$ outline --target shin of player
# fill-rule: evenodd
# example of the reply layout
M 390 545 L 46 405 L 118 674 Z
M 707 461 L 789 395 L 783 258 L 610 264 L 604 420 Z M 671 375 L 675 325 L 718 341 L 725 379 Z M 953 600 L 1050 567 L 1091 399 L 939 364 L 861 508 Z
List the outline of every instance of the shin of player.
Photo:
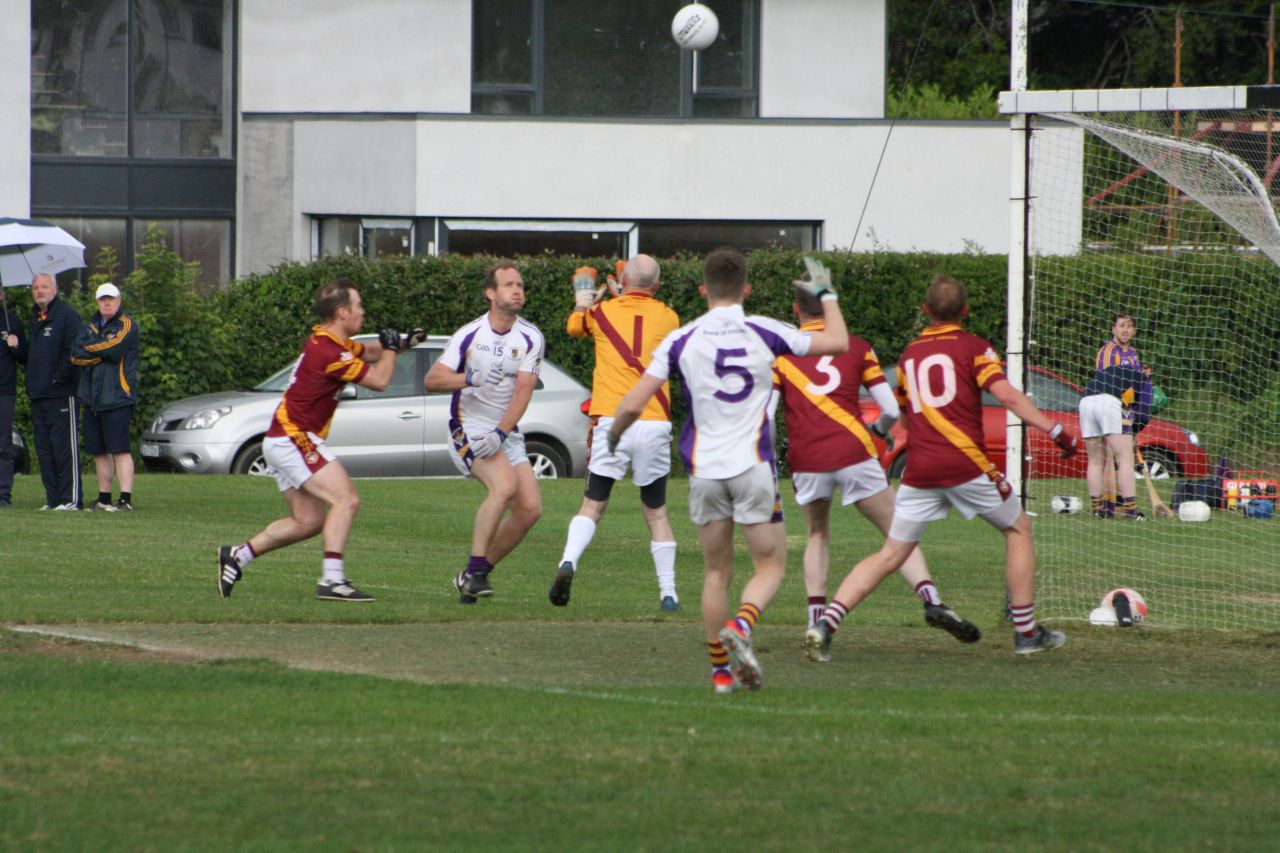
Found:
M 797 500 L 805 515 L 808 535 L 804 554 L 805 585 L 808 596 L 808 627 L 814 627 L 825 609 L 829 568 L 830 511 L 834 494 L 839 489 L 843 506 L 853 505 L 886 536 L 892 519 L 894 494 L 881 466 L 872 433 L 890 441 L 889 431 L 899 418 L 899 407 L 873 349 L 866 340 L 850 334 L 849 351 L 836 356 L 780 356 L 774 364 L 774 384 L 783 402 L 789 438 L 787 459 Z M 977 642 L 981 631 L 942 603 L 922 554 L 916 548 L 899 571 L 923 604 L 926 624 L 946 630 L 962 642 Z M 798 286 L 793 307 L 803 331 L 822 331 L 822 303 Z M 859 392 L 865 386 L 881 410 L 874 423 L 864 423 Z
M 640 418 L 614 452 L 607 447 L 607 435 L 617 405 L 644 372 L 660 342 L 680 325 L 676 313 L 655 297 L 660 285 L 660 267 L 654 259 L 641 253 L 620 266 L 616 298 L 598 301 L 604 290 L 595 288 L 595 269 L 583 267 L 575 272 L 574 290 L 576 303 L 565 328 L 573 338 L 592 337 L 596 349 L 589 414 L 592 419 L 591 448 L 584 499 L 578 512 L 569 524 L 565 547 L 547 597 L 554 606 L 567 606 L 579 561 L 591 541 L 608 504 L 614 484 L 630 470 L 639 489 L 643 513 L 651 535 L 650 549 L 657 577 L 661 610 L 679 610 L 675 579 L 676 540 L 666 510 L 666 488 L 670 465 L 670 390 L 665 384 L 646 404 Z
M 1001 532 L 1005 540 L 1007 589 L 1011 597 L 1015 653 L 1026 654 L 1062 646 L 1066 636 L 1036 625 L 1033 608 L 1035 559 L 1030 521 L 1003 475 L 987 457 L 982 442 L 982 391 L 991 392 L 1007 409 L 1033 427 L 1048 433 L 1067 459 L 1077 451 L 1078 438 L 1048 418 L 1005 378 L 998 355 L 988 342 L 961 329 L 961 323 L 968 314 L 967 291 L 960 282 L 941 274 L 929 286 L 923 309 L 931 325 L 903 351 L 899 364 L 897 395 L 905 415 L 911 449 L 888 535 L 881 550 L 858 563 L 844 580 L 818 625 L 806 633 L 806 651 L 815 661 L 828 653 L 831 639 L 844 616 L 871 593 L 888 574 L 900 568 L 915 550 L 929 522 L 944 518 L 953 506 L 967 519 L 978 516 Z
M 848 346 L 847 331 L 826 269 L 806 258 L 811 275 L 804 285 L 823 301 L 824 330 L 806 333 L 773 319 L 745 314 L 742 303 L 750 291 L 745 257 L 728 249 L 712 252 L 705 261 L 702 289 L 709 311 L 669 335 L 656 350 L 648 370 L 618 406 L 606 440 L 614 448 L 669 377 L 679 377 L 690 408 L 678 444 L 689 476 L 689 513 L 697 529 L 704 560 L 702 614 L 716 692 L 730 693 L 740 684 L 759 689 L 762 674 L 752 646 L 752 630 L 777 591 L 785 573 L 786 544 L 772 450 L 773 444 L 767 411 L 772 382 L 772 364 L 777 355 L 822 355 L 843 352 Z M 740 527 L 751 558 L 754 573 L 744 586 L 738 608 L 731 613 L 728 597 L 733 563 L 733 525 Z
M 321 321 L 311 332 L 263 441 L 263 455 L 274 474 L 290 513 L 238 546 L 221 546 L 218 555 L 218 586 L 221 597 L 228 598 L 249 561 L 268 552 L 322 533 L 324 554 L 317 596 L 320 600 L 372 601 L 374 597 L 358 590 L 346 579 L 343 554 L 360 501 L 353 483 L 343 466 L 325 446 L 325 438 L 338 402 L 338 392 L 349 382 L 377 391 L 385 389 L 393 376 L 398 351 L 425 338 L 419 329 L 404 335 L 387 328 L 379 333 L 379 342 L 365 345 L 351 339 L 361 328 L 365 314 L 359 292 L 351 281 L 339 278 L 320 287 L 313 305 Z
M 544 351 L 544 339 L 538 328 L 518 315 L 526 303 L 522 276 L 512 261 L 496 261 L 485 274 L 483 292 L 489 306 L 488 312 L 456 331 L 424 380 L 427 391 L 452 393 L 450 411 L 451 457 L 460 472 L 479 481 L 487 492 L 475 515 L 470 555 L 465 566 L 452 580 L 461 604 L 474 604 L 478 598 L 492 596 L 494 591 L 488 577 L 494 566 L 517 546 L 541 515 L 541 499 L 517 424 L 525 412 L 537 382 Z

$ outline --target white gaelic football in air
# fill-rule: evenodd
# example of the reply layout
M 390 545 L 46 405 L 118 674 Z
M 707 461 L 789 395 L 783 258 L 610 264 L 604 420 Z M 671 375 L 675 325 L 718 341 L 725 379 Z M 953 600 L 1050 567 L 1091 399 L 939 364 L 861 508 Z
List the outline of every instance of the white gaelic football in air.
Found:
M 1054 495 L 1051 499 L 1050 505 L 1052 512 L 1060 514 L 1075 514 L 1081 512 L 1082 506 L 1082 502 L 1079 497 L 1071 495 Z
M 1178 514 L 1181 521 L 1188 522 L 1205 522 L 1211 519 L 1211 509 L 1207 503 L 1203 501 L 1184 501 L 1179 505 Z
M 672 37 L 682 49 L 702 50 L 711 46 L 717 38 L 719 30 L 718 18 L 708 6 L 700 3 L 695 3 L 683 6 L 672 19 Z

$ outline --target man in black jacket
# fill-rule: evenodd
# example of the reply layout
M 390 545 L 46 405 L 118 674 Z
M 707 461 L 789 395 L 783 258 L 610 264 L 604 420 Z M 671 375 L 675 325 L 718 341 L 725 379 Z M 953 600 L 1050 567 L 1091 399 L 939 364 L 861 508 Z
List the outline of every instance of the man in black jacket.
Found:
M 17 447 L 12 444 L 13 425 L 16 407 L 17 365 L 25 361 L 27 353 L 27 342 L 21 319 L 6 307 L 4 290 L 0 286 L 0 509 L 11 507 L 11 491 L 13 482 Z
M 70 362 L 70 352 L 82 325 L 79 315 L 58 297 L 56 281 L 50 274 L 38 274 L 32 280 L 33 313 L 29 336 L 26 381 L 26 390 L 31 401 L 34 441 L 46 495 L 44 510 L 77 511 L 82 507 L 82 499 L 78 447 L 78 408 L 75 397 L 79 370 Z
M 72 363 L 81 368 L 77 398 L 83 408 L 83 441 L 85 451 L 94 456 L 99 491 L 97 500 L 89 509 L 107 511 L 132 510 L 132 494 L 134 463 L 130 448 L 130 426 L 138 395 L 137 369 L 140 356 L 140 333 L 136 322 L 121 310 L 121 293 L 113 283 L 103 283 L 95 291 L 98 311 L 81 329 L 72 350 Z M 121 498 L 112 504 L 112 478 L 119 478 Z

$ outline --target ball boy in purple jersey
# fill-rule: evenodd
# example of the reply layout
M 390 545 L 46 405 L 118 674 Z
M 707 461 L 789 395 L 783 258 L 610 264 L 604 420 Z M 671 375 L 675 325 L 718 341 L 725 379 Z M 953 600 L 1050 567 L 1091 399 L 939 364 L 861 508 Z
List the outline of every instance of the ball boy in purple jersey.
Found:
M 1132 315 L 1117 313 L 1112 316 L 1112 339 L 1101 347 L 1096 357 L 1094 378 L 1090 382 L 1080 403 L 1081 434 L 1085 441 L 1089 459 L 1087 478 L 1093 516 L 1102 519 L 1115 517 L 1118 508 L 1122 518 L 1142 522 L 1146 517 L 1136 509 L 1135 438 L 1149 419 L 1150 397 L 1149 368 L 1143 368 L 1136 349 L 1129 345 L 1136 333 L 1136 324 Z
M 645 373 L 617 407 L 607 438 L 611 451 L 670 375 L 679 376 L 687 407 L 680 439 L 681 454 L 689 474 L 689 511 L 704 555 L 703 622 L 712 665 L 712 684 L 717 693 L 732 693 L 741 683 L 754 690 L 761 686 L 761 670 L 751 645 L 752 629 L 778 590 L 785 574 L 786 542 L 773 458 L 773 441 L 767 411 L 772 385 L 773 362 L 778 355 L 820 355 L 844 353 L 848 346 L 848 333 L 825 267 L 807 258 L 808 276 L 800 285 L 822 300 L 824 329 L 805 333 L 784 322 L 743 313 L 743 300 L 750 294 L 745 256 L 731 249 L 717 249 L 707 257 L 700 291 L 709 306 L 706 314 L 669 334 L 657 348 Z M 730 619 L 728 592 L 732 576 L 734 522 L 742 528 L 755 572 L 745 585 L 737 612 Z

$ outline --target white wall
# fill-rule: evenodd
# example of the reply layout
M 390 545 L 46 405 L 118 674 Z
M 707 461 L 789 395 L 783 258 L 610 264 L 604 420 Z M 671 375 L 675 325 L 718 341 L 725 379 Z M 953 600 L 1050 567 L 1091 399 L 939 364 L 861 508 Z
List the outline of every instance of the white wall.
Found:
M 471 1 L 465 0 L 241 0 L 241 109 L 245 112 L 423 112 L 466 113 L 470 111 Z
M 295 123 L 295 191 L 298 215 L 347 212 L 370 215 L 601 219 L 777 219 L 822 221 L 827 247 L 870 249 L 869 229 L 880 246 L 900 250 L 962 251 L 971 244 L 993 253 L 1007 250 L 1008 130 L 1004 122 L 976 123 L 900 122 L 895 129 L 859 236 L 854 233 L 887 129 L 887 122 L 793 123 L 606 123 L 457 119 L 442 117 L 405 121 L 306 120 Z
M 884 116 L 886 13 L 884 0 L 763 0 L 761 30 L 760 113 L 761 117 L 850 118 L 880 118 Z
M 30 57 L 31 51 L 30 0 L 0 0 L 0 54 L 0 217 L 27 218 L 30 210 Z

